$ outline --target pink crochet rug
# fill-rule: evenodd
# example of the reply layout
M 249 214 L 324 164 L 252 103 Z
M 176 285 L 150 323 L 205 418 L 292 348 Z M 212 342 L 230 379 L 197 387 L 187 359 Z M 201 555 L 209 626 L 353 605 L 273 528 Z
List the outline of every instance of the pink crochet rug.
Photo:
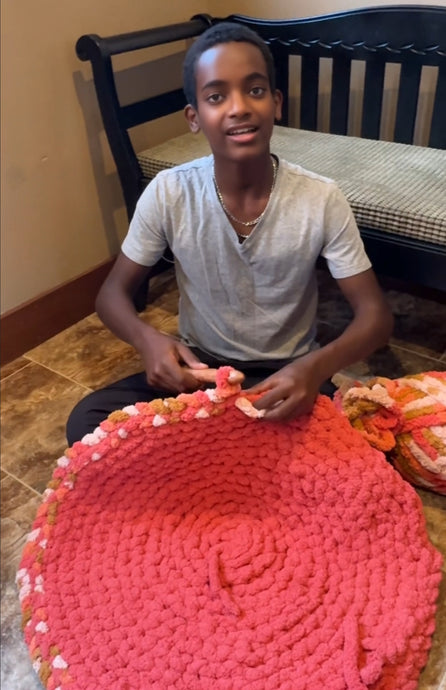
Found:
M 133 406 L 114 414 L 91 435 L 76 444 L 60 459 L 25 548 L 18 576 L 24 620 L 24 632 L 36 672 L 49 690 L 311 690 L 414 690 L 430 648 L 440 576 L 440 556 L 428 541 L 420 500 L 414 491 L 336 410 L 330 399 L 320 396 L 313 413 L 288 424 L 272 424 L 247 416 L 252 407 L 226 382 L 224 369 L 217 390 Z

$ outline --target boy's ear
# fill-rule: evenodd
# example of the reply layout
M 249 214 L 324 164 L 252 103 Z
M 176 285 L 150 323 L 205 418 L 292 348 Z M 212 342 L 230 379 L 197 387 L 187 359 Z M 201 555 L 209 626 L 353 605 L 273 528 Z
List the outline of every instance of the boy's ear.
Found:
M 275 120 L 280 121 L 282 117 L 283 93 L 278 89 L 277 88 L 274 92 L 273 96 L 275 104 Z
M 198 114 L 196 110 L 192 105 L 189 104 L 184 107 L 184 113 L 190 129 L 192 133 L 197 134 L 201 128 L 199 122 Z

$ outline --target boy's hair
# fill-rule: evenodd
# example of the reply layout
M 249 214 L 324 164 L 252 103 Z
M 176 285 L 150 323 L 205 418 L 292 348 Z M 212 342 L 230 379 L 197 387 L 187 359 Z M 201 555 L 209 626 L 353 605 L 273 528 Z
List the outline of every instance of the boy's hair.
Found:
M 262 54 L 266 64 L 269 83 L 271 91 L 274 92 L 275 88 L 275 69 L 273 57 L 267 45 L 259 35 L 250 29 L 242 25 L 229 22 L 220 22 L 206 30 L 199 36 L 189 49 L 186 55 L 183 66 L 183 89 L 188 103 L 197 109 L 196 82 L 196 65 L 202 54 L 207 50 L 219 44 L 234 42 L 243 42 L 252 44 L 258 48 Z

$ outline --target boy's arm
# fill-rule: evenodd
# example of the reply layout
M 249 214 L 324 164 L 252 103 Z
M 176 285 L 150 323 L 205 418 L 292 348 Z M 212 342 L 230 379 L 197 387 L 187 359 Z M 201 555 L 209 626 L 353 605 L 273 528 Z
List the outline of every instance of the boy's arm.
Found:
M 273 421 L 286 421 L 311 410 L 322 383 L 339 370 L 366 357 L 378 348 L 386 344 L 393 328 L 393 316 L 376 279 L 374 272 L 370 269 L 354 276 L 338 280 L 338 285 L 353 309 L 354 315 L 352 321 L 340 336 L 320 349 L 311 352 L 286 366 L 257 386 L 252 388 L 250 392 L 265 393 L 255 404 L 256 408 L 267 410 L 264 418 Z
M 121 252 L 99 292 L 96 301 L 96 310 L 103 323 L 117 336 L 134 347 L 139 353 L 143 361 L 149 384 L 163 390 L 181 391 L 192 390 L 200 385 L 194 377 L 183 370 L 180 366 L 181 362 L 194 369 L 204 369 L 208 366 L 198 361 L 189 348 L 170 336 L 164 335 L 143 321 L 138 315 L 133 303 L 133 297 L 137 289 L 150 271 L 150 267 L 143 266 L 132 261 Z

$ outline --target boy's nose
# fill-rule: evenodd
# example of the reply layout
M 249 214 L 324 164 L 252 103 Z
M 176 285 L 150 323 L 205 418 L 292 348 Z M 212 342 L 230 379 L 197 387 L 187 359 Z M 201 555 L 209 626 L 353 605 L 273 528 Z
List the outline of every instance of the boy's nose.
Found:
M 230 102 L 230 114 L 233 116 L 238 116 L 246 114 L 249 110 L 249 106 L 244 94 L 238 91 L 231 93 Z

